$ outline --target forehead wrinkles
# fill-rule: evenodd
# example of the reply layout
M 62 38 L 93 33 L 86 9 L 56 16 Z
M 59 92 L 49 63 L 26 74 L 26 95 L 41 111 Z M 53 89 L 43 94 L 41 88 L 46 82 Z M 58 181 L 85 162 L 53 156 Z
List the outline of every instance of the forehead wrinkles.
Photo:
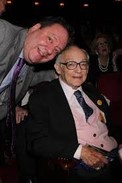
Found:
M 66 50 L 62 56 L 62 59 L 61 60 L 66 62 L 69 61 L 78 61 L 81 60 L 79 61 L 83 60 L 87 59 L 87 58 L 84 52 L 83 52 L 79 49 L 69 49 L 71 50 Z

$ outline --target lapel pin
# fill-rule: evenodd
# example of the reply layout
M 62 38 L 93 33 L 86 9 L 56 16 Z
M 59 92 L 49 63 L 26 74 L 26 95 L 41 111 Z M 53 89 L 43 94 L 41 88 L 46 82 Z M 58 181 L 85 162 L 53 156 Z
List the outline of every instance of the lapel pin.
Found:
M 99 106 L 102 105 L 102 101 L 101 100 L 97 100 L 97 103 Z

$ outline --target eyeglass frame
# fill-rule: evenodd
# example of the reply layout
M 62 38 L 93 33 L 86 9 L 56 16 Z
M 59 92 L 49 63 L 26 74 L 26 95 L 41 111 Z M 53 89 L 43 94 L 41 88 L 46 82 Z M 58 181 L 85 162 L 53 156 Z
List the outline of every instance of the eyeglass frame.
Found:
M 65 65 L 68 70 L 72 70 L 76 69 L 79 64 L 80 69 L 83 70 L 87 70 L 89 67 L 89 61 L 85 60 L 80 62 L 73 61 L 69 61 L 65 63 L 64 62 L 60 62 L 60 64 Z M 70 63 L 74 63 L 75 65 L 75 67 L 73 69 L 69 69 L 68 64 Z M 86 64 L 86 68 L 82 68 L 82 67 L 85 62 Z

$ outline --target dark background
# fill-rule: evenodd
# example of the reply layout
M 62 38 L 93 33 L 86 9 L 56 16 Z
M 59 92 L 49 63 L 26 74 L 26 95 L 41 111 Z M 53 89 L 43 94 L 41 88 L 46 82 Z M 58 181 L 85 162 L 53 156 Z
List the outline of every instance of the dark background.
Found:
M 65 6 L 63 7 L 59 7 L 59 3 L 61 0 L 36 0 L 40 2 L 40 6 L 34 6 L 34 1 L 37 1 L 35 0 L 13 0 L 11 5 L 8 4 L 6 7 L 6 11 L 3 15 L 3 17 L 17 24 L 22 25 L 29 25 L 34 21 L 38 21 L 40 17 L 47 15 L 60 15 L 65 17 L 71 21 L 74 24 L 80 23 L 88 21 L 95 24 L 110 24 L 121 25 L 122 11 L 122 1 L 118 0 L 118 2 L 115 1 L 117 0 L 62 0 L 65 4 Z M 89 3 L 89 7 L 84 9 L 83 4 L 85 3 Z
M 122 0 L 69 0 L 12 0 L 13 4 L 7 4 L 6 8 L 6 12 L 4 12 L 1 17 L 17 25 L 22 26 L 28 27 L 39 21 L 41 17 L 49 15 L 60 16 L 60 15 L 64 17 L 75 27 L 76 31 L 76 35 L 78 42 L 82 43 L 88 39 L 90 40 L 94 37 L 97 32 L 101 32 L 108 33 L 113 36 L 120 35 L 122 35 Z M 59 7 L 59 2 L 64 2 L 66 6 L 62 7 Z M 35 1 L 39 1 L 40 5 L 35 7 L 34 3 Z M 89 3 L 89 7 L 83 7 L 84 2 L 85 3 Z

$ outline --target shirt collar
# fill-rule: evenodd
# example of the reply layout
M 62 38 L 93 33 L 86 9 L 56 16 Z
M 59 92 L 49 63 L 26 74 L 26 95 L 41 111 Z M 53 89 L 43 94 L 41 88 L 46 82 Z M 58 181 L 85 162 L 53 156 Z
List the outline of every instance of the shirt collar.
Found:
M 23 50 L 22 50 L 19 56 L 19 58 L 24 58 Z
M 73 89 L 63 81 L 61 80 L 63 79 L 59 78 L 59 81 L 65 94 L 68 100 L 69 99 L 70 100 L 72 96 L 72 94 L 73 96 L 75 91 L 77 91 Z M 78 87 L 77 90 L 80 90 L 82 93 L 82 86 L 80 87 Z

